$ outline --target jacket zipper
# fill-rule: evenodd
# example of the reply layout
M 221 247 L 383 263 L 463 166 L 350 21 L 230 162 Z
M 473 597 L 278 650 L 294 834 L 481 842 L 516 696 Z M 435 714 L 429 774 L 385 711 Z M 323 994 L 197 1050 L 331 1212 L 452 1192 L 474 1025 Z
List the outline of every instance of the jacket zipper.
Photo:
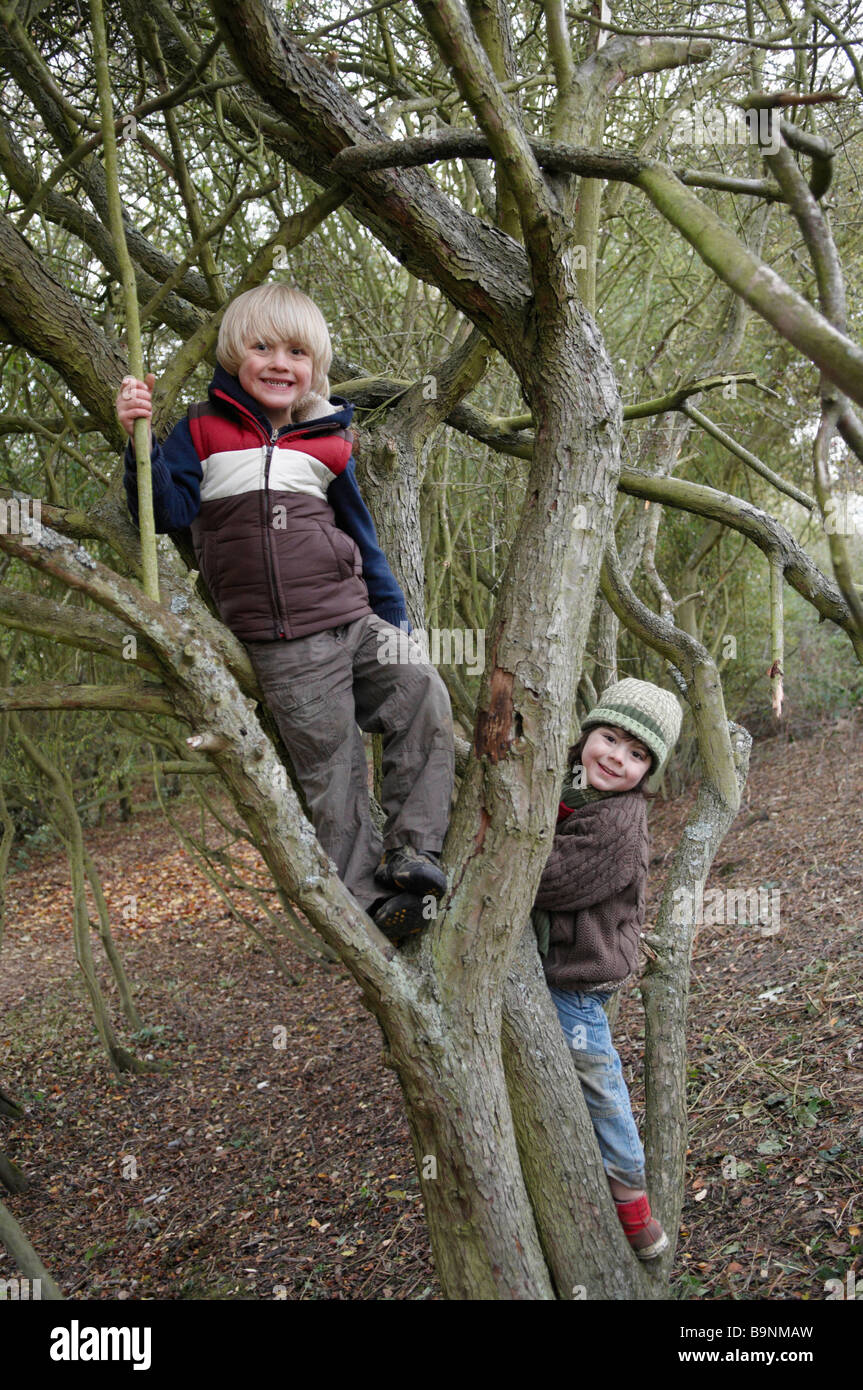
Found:
M 276 570 L 272 547 L 270 498 L 269 481 L 271 461 L 274 448 L 279 436 L 279 430 L 274 428 L 268 440 L 266 451 L 264 482 L 264 497 L 265 513 L 264 522 L 272 604 L 274 613 L 281 625 L 278 631 L 278 638 L 286 639 L 285 624 L 278 598 L 278 591 L 276 581 Z
M 281 625 L 278 629 L 277 636 L 286 640 L 285 620 L 280 607 L 276 582 L 276 570 L 272 547 L 269 497 L 269 476 L 273 450 L 280 436 L 280 430 L 275 427 L 269 437 L 260 422 L 248 410 L 225 393 L 217 389 L 214 393 L 248 418 L 267 442 L 266 449 L 264 484 L 265 515 L 264 521 L 271 601 L 274 613 Z M 325 419 L 304 431 L 310 435 L 332 432 L 332 427 L 329 420 Z M 297 422 L 292 426 L 281 427 L 284 433 L 303 430 L 303 422 Z

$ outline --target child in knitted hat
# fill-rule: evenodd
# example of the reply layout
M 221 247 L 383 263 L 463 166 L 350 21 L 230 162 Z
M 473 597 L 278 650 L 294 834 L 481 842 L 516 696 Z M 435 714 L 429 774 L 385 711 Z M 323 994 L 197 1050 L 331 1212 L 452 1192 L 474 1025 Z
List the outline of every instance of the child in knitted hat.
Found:
M 632 1113 L 629 1096 L 603 1005 L 636 969 L 639 932 L 644 923 L 648 854 L 645 790 L 654 790 L 680 732 L 682 712 L 676 697 L 651 683 L 629 678 L 610 686 L 582 723 L 582 736 L 570 752 L 570 769 L 563 785 L 554 844 L 541 879 L 533 916 L 547 981 L 579 1076 L 618 1213 L 631 1246 L 642 1261 L 654 1258 L 669 1246 L 666 1234 L 651 1212 L 645 1188 L 644 1154 Z

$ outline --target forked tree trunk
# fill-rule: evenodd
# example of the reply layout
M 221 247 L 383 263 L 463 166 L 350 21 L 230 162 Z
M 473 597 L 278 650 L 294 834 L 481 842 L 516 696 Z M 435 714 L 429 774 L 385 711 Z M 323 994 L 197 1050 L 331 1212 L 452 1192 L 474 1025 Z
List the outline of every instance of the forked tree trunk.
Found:
M 402 1084 L 441 1283 L 447 1298 L 649 1298 L 661 1291 L 668 1260 L 654 1273 L 640 1268 L 624 1240 L 605 1183 L 594 1135 L 525 924 L 550 844 L 561 765 L 573 726 L 573 698 L 610 523 L 618 477 L 621 413 L 615 380 L 596 326 L 580 309 L 567 222 L 458 3 L 419 1 L 427 26 L 491 147 L 510 206 L 520 214 L 525 245 L 467 214 L 418 170 L 368 170 L 351 184 L 350 207 L 412 272 L 435 283 L 483 332 L 517 372 L 536 425 L 534 455 L 519 528 L 499 590 L 474 739 L 445 851 L 452 885 L 428 934 L 398 955 L 350 898 L 318 844 L 251 702 L 241 692 L 243 654 L 182 589 L 162 556 L 161 609 L 80 545 L 94 529 L 69 542 L 45 525 L 40 539 L 0 535 L 3 550 L 93 599 L 148 645 L 176 715 L 205 737 L 203 745 L 277 882 L 351 971 L 367 1005 L 383 1025 Z M 382 139 L 383 131 L 260 0 L 214 0 L 211 11 L 253 92 L 224 90 L 220 98 L 230 121 L 271 109 L 281 130 L 272 149 L 327 186 L 342 177 L 331 165 L 343 149 Z M 0 312 L 24 344 L 55 366 L 115 439 L 110 382 L 126 365 L 77 305 L 45 274 L 12 224 L 0 217 Z M 666 1222 L 676 1225 L 685 1152 L 684 1058 L 687 971 L 693 924 L 670 921 L 667 900 L 647 993 L 648 1170 Z M 665 167 L 646 162 L 636 180 L 708 262 L 792 342 L 836 367 L 833 376 L 858 400 L 860 354 L 797 297 L 787 294 Z M 716 672 L 696 642 L 687 647 L 674 627 L 630 603 L 632 630 L 683 669 L 698 727 L 705 783 L 673 870 L 672 886 L 696 887 L 736 808 L 739 792 Z M 406 580 L 417 614 L 422 590 L 413 535 Z M 182 75 L 199 53 L 184 50 Z M 110 504 L 100 510 L 99 523 L 111 525 Z

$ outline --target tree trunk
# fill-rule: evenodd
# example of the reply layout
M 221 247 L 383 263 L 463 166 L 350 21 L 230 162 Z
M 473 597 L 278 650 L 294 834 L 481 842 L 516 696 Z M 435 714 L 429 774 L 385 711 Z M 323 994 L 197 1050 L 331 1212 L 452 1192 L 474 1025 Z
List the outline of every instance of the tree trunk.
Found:
M 543 1249 L 559 1299 L 635 1299 L 651 1296 L 655 1286 L 645 1278 L 624 1237 L 608 1187 L 589 1113 L 543 974 L 532 926 L 523 932 L 504 990 L 502 1043 L 508 1093 L 518 1140 L 521 1166 L 530 1195 Z
M 96 904 L 98 920 L 98 932 L 116 984 L 124 1015 L 131 1029 L 136 1032 L 141 1031 L 144 1025 L 134 1001 L 131 984 L 111 931 L 109 912 L 97 870 L 87 850 L 83 847 L 83 867 Z
M 18 1223 L 2 1202 L 0 1202 L 0 1241 L 27 1280 L 40 1280 L 40 1296 L 43 1300 L 63 1301 L 63 1294 L 44 1266 Z
M 13 717 L 13 728 L 26 755 L 51 786 L 58 803 L 58 826 L 66 844 L 70 868 L 73 909 L 73 936 L 76 960 L 81 971 L 92 1008 L 97 1032 L 113 1068 L 118 1074 L 129 1071 L 145 1072 L 152 1069 L 120 1045 L 116 1037 L 96 974 L 90 936 L 90 922 L 85 889 L 85 851 L 80 822 L 72 800 L 67 778 L 29 738 L 17 717 Z M 128 1002 L 138 1018 L 129 994 Z
M 114 620 L 88 625 L 85 646 L 115 656 L 124 632 L 140 638 L 141 664 L 163 683 L 101 689 L 31 686 L 2 693 L 8 706 L 95 707 L 125 700 L 188 723 L 282 890 L 344 962 L 385 1030 L 402 1085 L 441 1283 L 448 1298 L 654 1298 L 661 1289 L 672 1253 L 652 1272 L 639 1267 L 621 1233 L 580 1089 L 552 1009 L 526 921 L 552 837 L 562 759 L 573 732 L 575 695 L 603 553 L 614 551 L 612 518 L 620 471 L 621 408 L 616 382 L 599 331 L 580 303 L 569 206 L 574 188 L 542 172 L 500 78 L 513 70 L 501 0 L 470 3 L 482 43 L 457 0 L 421 0 L 417 8 L 493 159 L 504 212 L 502 228 L 473 217 L 422 170 L 376 167 L 358 175 L 340 155 L 380 141 L 385 131 L 261 0 L 214 0 L 211 11 L 244 80 L 221 54 L 203 55 L 193 35 L 194 8 L 180 18 L 161 0 L 152 0 L 172 82 L 211 62 L 222 119 L 267 142 L 267 151 L 327 188 L 312 221 L 347 196 L 351 210 L 413 273 L 438 287 L 516 371 L 536 428 L 519 528 L 497 591 L 472 745 L 444 853 L 452 884 L 428 933 L 398 954 L 347 894 L 304 817 L 266 713 L 255 714 L 256 688 L 244 653 L 193 592 L 167 547 L 160 553 L 161 608 L 86 550 L 92 536 L 114 549 L 125 572 L 140 572 L 140 548 L 111 495 L 87 516 L 45 507 L 42 537 L 0 534 L 1 549 L 101 606 Z M 603 628 L 608 659 L 618 618 L 683 674 L 698 729 L 705 784 L 675 860 L 647 981 L 648 1172 L 670 1235 L 679 1215 L 686 1144 L 684 1037 L 692 921 L 669 916 L 670 893 L 696 890 L 737 807 L 744 752 L 735 768 L 718 678 L 705 652 L 666 620 L 632 602 L 628 564 L 605 593 L 616 617 Z M 418 490 L 431 434 L 481 372 L 484 346 L 473 340 L 404 391 L 387 415 L 370 425 L 363 483 L 417 623 L 424 621 Z M 0 317 L 11 336 L 58 369 L 110 441 L 120 442 L 111 398 L 126 365 L 116 345 L 49 274 L 9 219 L 0 218 Z M 763 266 L 665 164 L 631 158 L 629 175 L 737 292 L 859 399 L 860 352 Z M 706 55 L 704 44 L 614 44 L 575 67 L 562 5 L 543 6 L 555 74 L 563 91 L 557 135 L 600 126 L 590 93 L 610 93 L 623 78 Z M 855 633 L 848 607 L 765 514 L 705 487 L 629 473 L 622 490 L 734 524 L 782 559 L 784 573 L 819 610 Z M 8 27 L 0 32 L 7 69 L 66 155 L 77 143 L 63 110 L 16 49 Z M 79 825 L 72 814 L 76 948 L 106 1048 L 120 1062 L 92 964 Z M 212 284 L 160 259 L 131 226 L 123 230 L 134 258 L 212 308 Z M 68 617 L 34 596 L 28 611 L 41 632 L 56 621 L 58 640 L 75 640 Z M 98 158 L 90 156 L 77 171 L 101 217 L 106 203 Z M 599 211 L 587 199 L 580 224 L 594 259 Z M 27 602 L 0 600 L 4 616 L 26 627 Z M 517 452 L 527 448 L 522 423 L 496 435 Z M 212 321 L 187 355 L 186 367 L 214 338 Z M 132 31 L 143 23 L 139 6 L 121 0 Z
M 26 1190 L 28 1184 L 26 1176 L 4 1153 L 0 1152 L 0 1181 L 10 1193 L 18 1193 Z

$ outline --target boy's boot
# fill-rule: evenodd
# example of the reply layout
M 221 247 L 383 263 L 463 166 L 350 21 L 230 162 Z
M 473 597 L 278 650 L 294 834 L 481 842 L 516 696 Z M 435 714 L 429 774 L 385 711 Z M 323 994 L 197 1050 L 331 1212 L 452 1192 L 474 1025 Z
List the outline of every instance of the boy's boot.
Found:
M 399 942 L 419 932 L 429 925 L 431 918 L 428 911 L 428 905 L 423 899 L 411 893 L 402 893 L 368 909 L 371 916 L 384 935 L 394 942 Z
M 384 852 L 374 876 L 379 883 L 397 888 L 402 892 L 421 896 L 429 894 L 439 899 L 447 890 L 447 877 L 439 866 L 439 855 L 430 851 L 421 851 L 408 844 Z
M 659 1221 L 652 1216 L 647 1194 L 643 1193 L 640 1197 L 629 1201 L 616 1201 L 617 1212 L 625 1233 L 630 1244 L 639 1259 L 644 1261 L 656 1258 L 669 1246 L 668 1238 Z

